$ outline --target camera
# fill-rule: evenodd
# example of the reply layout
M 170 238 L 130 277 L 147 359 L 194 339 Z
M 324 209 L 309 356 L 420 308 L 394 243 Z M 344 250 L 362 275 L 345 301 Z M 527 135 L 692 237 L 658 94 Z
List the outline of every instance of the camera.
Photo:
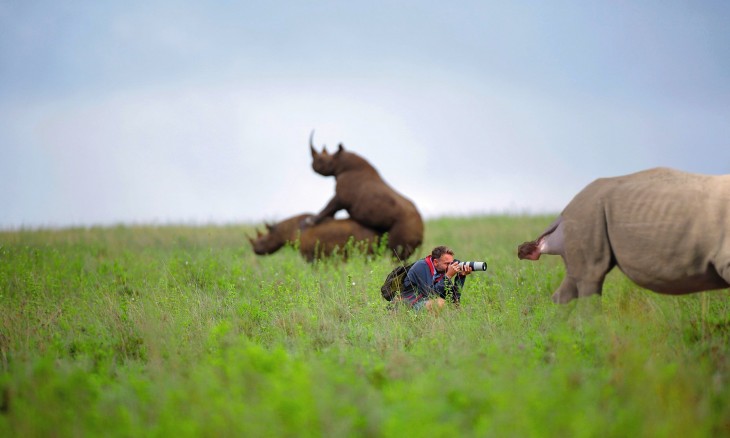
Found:
M 482 261 L 462 261 L 455 259 L 454 262 L 458 263 L 459 267 L 463 269 L 466 265 L 467 266 L 471 267 L 473 271 L 486 271 L 487 269 L 487 263 Z

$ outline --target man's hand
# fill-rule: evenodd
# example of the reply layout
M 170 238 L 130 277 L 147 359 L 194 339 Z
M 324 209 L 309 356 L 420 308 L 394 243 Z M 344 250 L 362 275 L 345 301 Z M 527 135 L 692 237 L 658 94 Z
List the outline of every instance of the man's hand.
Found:
M 462 269 L 457 273 L 462 276 L 466 276 L 472 273 L 473 271 L 473 270 L 470 265 L 465 265 L 463 269 Z
M 457 274 L 463 276 L 469 275 L 472 271 L 471 267 L 465 264 L 462 269 L 459 263 L 455 261 L 451 264 L 448 267 L 445 275 L 451 280 Z

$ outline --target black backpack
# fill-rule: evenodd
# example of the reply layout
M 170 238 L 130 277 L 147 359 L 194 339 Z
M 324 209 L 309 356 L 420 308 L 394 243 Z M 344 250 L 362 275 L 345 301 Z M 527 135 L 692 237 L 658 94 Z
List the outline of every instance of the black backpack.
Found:
M 381 295 L 385 300 L 390 301 L 403 290 L 403 282 L 409 270 L 415 262 L 405 266 L 399 265 L 388 274 L 381 288 Z

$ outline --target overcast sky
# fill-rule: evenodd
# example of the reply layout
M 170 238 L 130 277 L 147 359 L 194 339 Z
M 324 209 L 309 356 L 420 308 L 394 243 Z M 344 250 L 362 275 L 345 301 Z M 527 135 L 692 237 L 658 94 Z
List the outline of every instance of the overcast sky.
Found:
M 313 173 L 307 138 L 315 128 L 315 144 L 334 150 L 338 143 L 368 159 L 391 186 L 415 202 L 423 216 L 558 212 L 589 181 L 661 165 L 709 174 L 730 173 L 730 1 L 567 2 L 475 1 L 448 3 L 432 1 L 155 1 L 129 2 L 0 0 L 0 228 L 76 226 L 80 225 L 261 222 L 322 209 L 333 193 L 334 180 Z

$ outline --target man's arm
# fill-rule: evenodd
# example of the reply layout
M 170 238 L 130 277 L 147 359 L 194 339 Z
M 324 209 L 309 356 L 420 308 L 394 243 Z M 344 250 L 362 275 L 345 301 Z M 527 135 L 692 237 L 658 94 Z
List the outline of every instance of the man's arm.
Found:
M 451 279 L 445 276 L 433 287 L 434 291 L 443 299 L 447 299 L 448 296 L 451 296 L 453 302 L 457 303 L 460 301 L 461 289 L 465 281 L 465 276 L 459 275 L 457 274 Z
M 430 273 L 430 270 L 425 262 L 419 261 L 410 268 L 403 286 L 412 288 L 417 294 L 428 295 L 433 293 L 432 277 Z

